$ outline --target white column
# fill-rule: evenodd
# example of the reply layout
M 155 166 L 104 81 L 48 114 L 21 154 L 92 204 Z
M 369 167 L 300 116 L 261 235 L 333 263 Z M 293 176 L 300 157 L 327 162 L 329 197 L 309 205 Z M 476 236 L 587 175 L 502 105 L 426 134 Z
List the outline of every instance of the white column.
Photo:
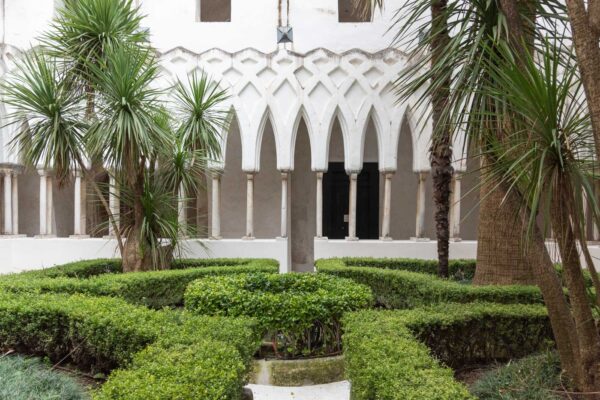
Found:
M 38 172 L 40 176 L 39 199 L 39 235 L 43 236 L 48 234 L 47 219 L 47 194 L 48 196 L 47 185 L 48 181 L 46 172 L 43 170 L 39 170 Z
M 418 172 L 417 199 L 416 226 L 415 235 L 414 240 L 429 240 L 425 236 L 425 212 L 426 190 L 426 186 L 427 172 Z
M 391 240 L 390 231 L 391 209 L 391 186 L 392 182 L 393 172 L 385 172 L 384 175 L 384 191 L 383 214 L 382 225 L 381 240 Z
M 187 213 L 186 200 L 186 196 L 183 184 L 181 184 L 178 191 L 178 221 L 181 234 L 185 234 L 187 230 L 186 226 L 187 222 Z
M 358 240 L 356 233 L 356 213 L 357 191 L 357 183 L 358 173 L 352 172 L 350 174 L 349 203 L 349 207 L 348 236 L 345 240 Z
M 3 170 L 4 178 L 4 235 L 12 235 L 13 233 L 12 216 L 13 212 L 12 205 L 12 171 L 8 170 Z
M 254 173 L 247 173 L 247 199 L 246 222 L 246 234 L 244 239 L 254 239 L 254 209 L 253 205 L 254 195 Z
M 12 209 L 12 235 L 19 235 L 19 209 L 18 202 L 19 204 L 18 197 L 18 173 L 15 171 L 13 171 L 12 184 L 12 203 L 11 201 Z
M 117 228 L 120 228 L 120 209 L 119 188 L 117 184 L 116 179 L 112 176 L 110 176 L 109 181 L 109 205 L 110 211 L 112 215 L 115 220 Z M 109 222 L 109 236 L 114 236 L 115 234 L 114 228 L 113 224 Z
M 450 240 L 455 241 L 461 241 L 460 234 L 461 210 L 461 183 L 462 175 L 458 173 L 455 173 L 452 179 L 452 191 L 450 209 Z
M 316 238 L 323 238 L 323 172 L 316 172 L 317 179 L 316 188 Z
M 53 224 L 54 220 L 53 192 L 53 183 L 52 176 L 48 174 L 46 177 L 46 193 L 47 191 L 46 198 L 46 223 L 47 235 L 54 235 L 54 228 Z
M 288 188 L 289 174 L 287 171 L 281 173 L 281 177 L 282 181 L 281 184 L 281 237 L 286 238 L 288 234 L 287 232 L 288 218 Z
M 212 178 L 212 222 L 211 237 L 214 239 L 221 239 L 221 217 L 220 213 L 221 193 L 221 177 L 219 173 L 215 173 Z
M 74 171 L 75 178 L 74 183 L 74 233 L 73 237 L 78 238 L 86 237 L 86 208 L 85 183 L 83 180 L 81 171 Z

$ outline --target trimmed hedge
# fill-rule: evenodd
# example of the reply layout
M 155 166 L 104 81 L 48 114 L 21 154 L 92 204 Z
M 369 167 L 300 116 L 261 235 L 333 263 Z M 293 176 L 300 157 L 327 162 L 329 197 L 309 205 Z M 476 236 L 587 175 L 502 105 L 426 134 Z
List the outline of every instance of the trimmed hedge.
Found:
M 366 267 L 407 271 L 420 273 L 424 273 L 437 276 L 438 268 L 438 264 L 437 260 L 431 260 L 404 258 L 340 258 L 346 265 L 358 267 Z M 457 259 L 453 260 L 449 260 L 449 276 L 451 280 L 460 281 L 471 281 L 474 277 L 476 266 L 476 260 L 470 259 Z
M 253 274 L 249 275 L 227 276 L 194 281 L 185 292 L 185 307 L 192 312 L 205 315 L 238 316 L 248 316 L 256 318 L 270 339 L 277 356 L 285 358 L 338 353 L 341 349 L 341 332 L 340 319 L 345 312 L 369 307 L 373 302 L 373 297 L 369 288 L 349 280 L 330 276 L 313 274 Z
M 20 292 L 55 293 L 79 293 L 96 296 L 103 296 L 120 297 L 132 303 L 143 305 L 157 309 L 169 306 L 177 306 L 183 304 L 183 294 L 189 283 L 202 277 L 211 276 L 261 272 L 268 273 L 274 273 L 278 271 L 278 263 L 274 260 L 259 259 L 255 260 L 233 260 L 229 266 L 226 260 L 216 260 L 217 266 L 212 266 L 211 260 L 182 260 L 177 263 L 178 269 L 173 270 L 118 274 L 96 274 L 99 270 L 107 269 L 106 264 L 114 269 L 114 261 L 101 260 L 93 262 L 84 262 L 77 264 L 70 264 L 66 267 L 56 267 L 51 269 L 7 276 L 0 279 L 0 288 L 7 291 Z M 69 277 L 77 274 L 89 276 L 88 280 Z
M 446 302 L 469 303 L 476 301 L 508 304 L 529 303 L 543 303 L 542 295 L 536 286 L 475 286 L 444 280 L 428 274 L 412 272 L 402 270 L 349 265 L 344 259 L 325 259 L 316 261 L 316 268 L 319 273 L 349 278 L 368 286 L 373 290 L 378 305 L 390 309 L 405 309 Z
M 454 380 L 452 370 L 441 365 L 432 355 L 445 362 L 453 364 L 521 356 L 542 349 L 551 337 L 551 330 L 545 309 L 539 305 L 506 305 L 474 303 L 467 306 L 460 304 L 447 304 L 413 310 L 383 311 L 363 311 L 346 314 L 343 320 L 345 332 L 343 336 L 347 378 L 352 382 L 352 399 L 357 400 L 414 400 L 418 399 L 439 400 L 473 399 L 464 386 Z
M 116 367 L 125 368 L 111 375 L 96 397 L 100 399 L 138 399 L 151 398 L 139 379 L 143 379 L 148 386 L 152 381 L 166 389 L 162 393 L 206 393 L 205 399 L 223 399 L 222 393 L 229 393 L 232 400 L 240 397 L 252 356 L 261 342 L 255 320 L 244 318 L 197 317 L 183 312 L 155 311 L 114 298 L 93 298 L 80 295 L 25 293 L 1 293 L 0 298 L 0 348 L 13 348 L 20 352 L 47 356 L 56 361 L 65 359 L 81 367 L 95 371 L 108 371 Z M 187 397 L 167 396 L 161 398 L 195 398 Z

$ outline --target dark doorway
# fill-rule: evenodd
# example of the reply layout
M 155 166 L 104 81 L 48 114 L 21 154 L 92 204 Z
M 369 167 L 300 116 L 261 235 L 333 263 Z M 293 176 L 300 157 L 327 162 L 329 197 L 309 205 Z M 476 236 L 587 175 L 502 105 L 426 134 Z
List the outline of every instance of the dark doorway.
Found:
M 344 239 L 348 234 L 349 186 L 349 177 L 345 171 L 343 162 L 330 162 L 328 172 L 324 174 L 323 185 L 323 234 L 330 239 Z M 379 175 L 377 163 L 364 163 L 362 170 L 358 177 L 357 198 L 357 222 L 356 231 L 359 239 L 377 239 L 379 235 Z

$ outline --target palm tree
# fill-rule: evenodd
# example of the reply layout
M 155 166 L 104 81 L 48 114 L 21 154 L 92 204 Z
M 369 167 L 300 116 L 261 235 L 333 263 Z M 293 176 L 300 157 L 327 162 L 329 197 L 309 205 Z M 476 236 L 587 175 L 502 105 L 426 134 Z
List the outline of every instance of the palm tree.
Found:
M 198 177 L 206 173 L 210 161 L 220 156 L 220 131 L 226 127 L 227 115 L 221 105 L 228 95 L 205 75 L 192 75 L 186 83 L 179 81 L 174 85 L 174 103 L 164 101 L 170 91 L 158 89 L 159 70 L 154 50 L 146 43 L 133 40 L 129 42 L 107 42 L 100 57 L 96 51 L 92 57 L 72 55 L 72 62 L 66 62 L 66 57 L 58 56 L 58 48 L 46 48 L 26 54 L 11 79 L 3 83 L 7 103 L 16 109 L 10 121 L 24 127 L 16 136 L 14 143 L 19 145 L 24 159 L 30 164 L 54 168 L 60 184 L 66 183 L 73 169 L 86 170 L 86 160 L 97 160 L 111 167 L 111 173 L 120 184 L 122 201 L 132 212 L 123 219 L 122 231 L 127 240 L 123 243 L 119 238 L 124 272 L 165 268 L 178 245 L 180 236 L 186 234 L 178 221 L 177 205 L 180 187 L 189 193 L 197 188 Z M 89 118 L 90 98 L 81 102 L 82 86 L 87 94 L 93 93 L 93 118 Z M 84 0 L 92 4 L 107 5 L 120 0 Z M 173 113 L 177 116 L 177 124 L 168 116 Z M 100 196 L 106 209 L 110 212 L 105 200 Z M 45 37 L 54 37 L 55 33 L 48 33 Z
M 509 186 L 509 193 L 516 194 L 521 200 L 521 209 L 530 217 L 526 220 L 529 239 L 536 229 L 539 217 L 543 219 L 545 231 L 553 230 L 561 257 L 568 290 L 570 307 L 563 320 L 572 331 L 568 340 L 557 336 L 563 366 L 580 390 L 591 393 L 600 390 L 600 336 L 596 328 L 592 312 L 593 302 L 588 297 L 577 245 L 587 252 L 585 234 L 584 197 L 589 197 L 594 218 L 598 220 L 598 204 L 594 197 L 594 138 L 575 63 L 570 52 L 565 51 L 561 43 L 546 43 L 539 56 L 539 63 L 526 51 L 515 57 L 515 49 L 488 49 L 489 63 L 486 67 L 494 84 L 485 88 L 487 96 L 497 104 L 496 113 L 474 116 L 491 121 L 481 132 L 486 137 L 488 157 L 494 162 L 486 172 Z M 545 300 L 552 314 L 551 304 L 566 303 L 564 293 L 544 291 Z M 594 283 L 599 290 L 595 268 L 592 262 L 588 267 L 595 276 Z M 506 115 L 512 116 L 510 129 L 506 129 Z

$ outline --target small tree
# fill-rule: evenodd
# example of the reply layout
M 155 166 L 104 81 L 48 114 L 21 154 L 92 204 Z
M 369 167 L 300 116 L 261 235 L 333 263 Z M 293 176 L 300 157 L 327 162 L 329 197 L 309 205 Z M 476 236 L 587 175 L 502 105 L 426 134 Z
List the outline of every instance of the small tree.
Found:
M 179 236 L 187 234 L 187 228 L 179 226 L 177 208 L 179 190 L 190 193 L 197 188 L 196 182 L 207 170 L 208 161 L 220 156 L 219 136 L 227 120 L 222 104 L 227 97 L 226 93 L 204 75 L 193 75 L 184 83 L 178 80 L 172 88 L 158 89 L 159 70 L 154 50 L 138 30 L 141 17 L 130 1 L 112 0 L 84 0 L 80 2 L 68 2 L 48 33 L 43 36 L 44 47 L 26 54 L 11 79 L 3 84 L 7 103 L 16 108 L 11 120 L 24 126 L 15 137 L 23 157 L 29 164 L 54 169 L 60 185 L 68 183 L 72 169 L 80 169 L 93 181 L 96 174 L 87 168 L 86 160 L 97 160 L 111 167 L 111 172 L 120 184 L 122 202 L 132 210 L 122 225 L 124 241 L 116 228 L 124 271 L 138 271 L 166 267 L 179 241 Z M 115 222 L 105 199 L 99 195 L 115 227 Z M 174 94 L 173 102 L 165 101 L 170 92 Z M 170 118 L 171 113 L 177 114 L 177 120 Z

